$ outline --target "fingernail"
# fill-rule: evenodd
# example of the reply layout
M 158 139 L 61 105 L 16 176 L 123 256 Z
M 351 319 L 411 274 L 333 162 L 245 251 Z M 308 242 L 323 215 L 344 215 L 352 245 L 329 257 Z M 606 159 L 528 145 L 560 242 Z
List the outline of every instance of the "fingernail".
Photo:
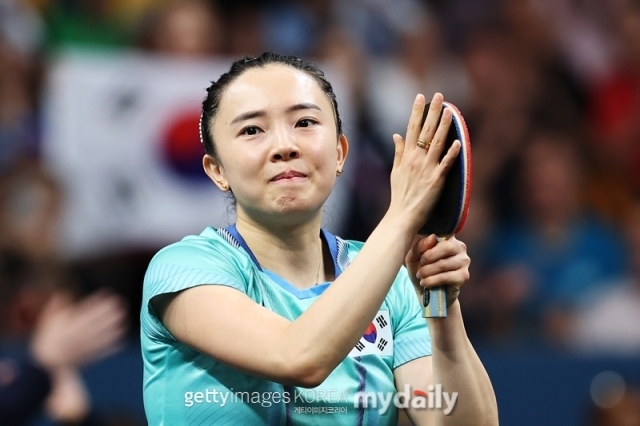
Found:
M 416 277 L 419 281 L 420 279 L 421 281 L 422 277 L 419 271 L 416 273 Z

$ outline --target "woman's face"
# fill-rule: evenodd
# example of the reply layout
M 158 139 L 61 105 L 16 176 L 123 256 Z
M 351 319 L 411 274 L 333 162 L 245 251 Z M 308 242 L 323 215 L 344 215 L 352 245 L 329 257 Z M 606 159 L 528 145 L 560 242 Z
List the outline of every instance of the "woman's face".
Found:
M 205 155 L 204 165 L 207 173 L 220 188 L 230 187 L 235 195 L 238 214 L 263 220 L 280 220 L 286 215 L 287 223 L 293 224 L 291 220 L 308 220 L 320 215 L 323 204 L 332 190 L 336 177 L 336 171 L 342 168 L 348 149 L 346 138 L 338 136 L 331 102 L 314 78 L 304 72 L 285 65 L 272 64 L 262 68 L 248 69 L 224 90 L 212 128 L 213 139 L 218 152 L 219 162 Z

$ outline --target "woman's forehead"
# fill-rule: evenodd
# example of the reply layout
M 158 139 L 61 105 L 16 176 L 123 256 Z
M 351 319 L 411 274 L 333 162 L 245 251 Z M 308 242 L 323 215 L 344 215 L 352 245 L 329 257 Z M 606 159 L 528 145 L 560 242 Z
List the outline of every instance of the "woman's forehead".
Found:
M 286 65 L 276 64 L 271 64 L 264 67 L 252 68 L 246 71 L 232 82 L 223 93 L 220 103 L 219 116 L 226 122 L 226 118 L 249 111 L 266 110 L 267 112 L 284 110 L 293 105 L 305 103 L 312 103 L 318 106 L 323 112 L 331 112 L 331 104 L 327 95 L 323 92 L 315 78 L 305 72 Z

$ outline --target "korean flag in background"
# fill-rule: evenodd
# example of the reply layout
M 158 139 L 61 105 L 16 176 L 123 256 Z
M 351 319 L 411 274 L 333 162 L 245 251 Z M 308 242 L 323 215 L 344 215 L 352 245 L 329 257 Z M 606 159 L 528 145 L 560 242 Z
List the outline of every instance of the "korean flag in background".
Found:
M 231 60 L 226 58 L 196 61 L 181 61 L 135 52 L 104 52 L 71 50 L 60 53 L 53 62 L 46 86 L 44 104 L 43 160 L 61 182 L 65 193 L 62 229 L 63 253 L 72 258 L 80 258 L 112 251 L 156 249 L 190 234 L 198 234 L 207 226 L 225 226 L 236 221 L 230 203 L 206 176 L 202 168 L 203 149 L 199 141 L 198 125 L 201 107 L 208 86 L 229 68 Z M 347 166 L 329 201 L 331 223 L 324 223 L 331 232 L 338 233 L 348 205 L 347 184 L 350 170 Z M 343 115 L 349 116 L 349 101 L 337 75 L 329 75 L 336 91 Z
M 372 322 L 366 330 L 363 336 L 356 344 L 349 354 L 352 357 L 375 354 L 383 356 L 393 356 L 393 338 L 388 311 L 379 311 Z

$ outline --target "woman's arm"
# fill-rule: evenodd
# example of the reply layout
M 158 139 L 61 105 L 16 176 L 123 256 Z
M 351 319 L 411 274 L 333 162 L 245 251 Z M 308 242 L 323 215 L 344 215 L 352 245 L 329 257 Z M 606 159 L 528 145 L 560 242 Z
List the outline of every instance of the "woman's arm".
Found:
M 498 425 L 497 403 L 489 377 L 466 334 L 459 302 L 457 298 L 460 287 L 468 280 L 470 260 L 466 252 L 466 245 L 454 238 L 436 244 L 434 235 L 416 241 L 406 260 L 409 274 L 416 288 L 420 301 L 423 287 L 447 286 L 450 304 L 447 318 L 430 318 L 426 320 L 431 334 L 432 356 L 419 358 L 395 369 L 396 388 L 402 391 L 406 385 L 410 386 L 412 397 L 416 398 L 415 390 L 433 394 L 433 402 L 438 400 L 436 393 L 440 393 L 441 407 L 417 408 L 419 403 L 410 404 L 407 412 L 414 425 Z
M 449 307 L 447 319 L 428 319 L 432 340 L 433 356 L 418 358 L 399 367 L 394 372 L 397 390 L 403 391 L 408 384 L 411 394 L 412 401 L 406 411 L 413 424 L 419 426 L 470 425 L 481 426 L 498 424 L 497 404 L 494 392 L 487 373 L 466 335 L 458 300 Z M 424 397 L 413 393 L 417 390 L 427 394 L 426 408 L 412 398 Z M 429 404 L 429 392 L 432 396 L 430 408 Z M 439 407 L 435 406 L 437 401 L 440 401 Z

